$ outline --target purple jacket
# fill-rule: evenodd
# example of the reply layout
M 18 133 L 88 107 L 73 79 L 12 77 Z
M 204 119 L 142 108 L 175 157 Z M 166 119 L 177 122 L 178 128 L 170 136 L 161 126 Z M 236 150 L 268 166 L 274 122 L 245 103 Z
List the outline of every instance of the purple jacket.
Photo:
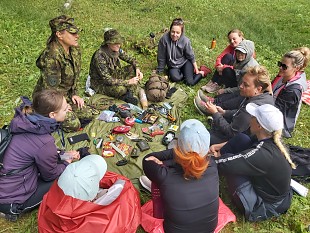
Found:
M 22 97 L 23 103 L 19 108 L 16 108 L 15 115 L 10 125 L 11 131 L 13 135 L 12 140 L 5 153 L 3 162 L 4 166 L 1 170 L 0 173 L 6 173 L 13 169 L 18 169 L 26 166 L 32 164 L 32 165 L 17 174 L 5 177 L 1 176 L 0 179 L 0 203 L 3 204 L 17 203 L 22 204 L 34 193 L 37 188 L 38 178 L 40 176 L 42 180 L 49 181 L 56 179 L 63 171 L 67 165 L 67 162 L 58 164 L 58 154 L 54 139 L 51 133 L 55 131 L 58 127 L 58 123 L 53 119 L 36 114 L 26 115 L 21 111 L 24 106 L 30 106 L 31 104 L 30 100 L 26 97 Z

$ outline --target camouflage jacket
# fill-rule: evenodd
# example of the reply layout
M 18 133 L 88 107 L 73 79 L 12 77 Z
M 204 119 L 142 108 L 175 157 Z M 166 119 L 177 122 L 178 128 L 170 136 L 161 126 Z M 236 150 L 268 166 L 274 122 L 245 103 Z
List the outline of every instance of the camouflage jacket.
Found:
M 40 55 L 36 62 L 37 67 L 41 70 L 41 75 L 34 90 L 34 93 L 41 90 L 50 88 L 54 88 L 58 90 L 63 92 L 66 97 L 70 99 L 73 95 L 77 95 L 77 82 L 80 74 L 81 66 L 81 53 L 79 47 L 70 47 L 70 54 L 66 54 L 61 44 L 57 42 L 52 42 Z
M 120 60 L 124 61 L 132 65 L 135 69 L 139 66 L 136 60 L 132 57 L 128 55 L 120 48 L 119 55 L 116 59 L 110 56 L 106 45 L 102 45 L 93 55 L 91 61 L 89 74 L 91 78 L 91 86 L 100 85 L 106 85 L 110 86 L 115 85 L 125 86 L 129 86 L 128 82 L 129 81 L 117 76 L 118 72 L 115 72 L 119 69 L 121 69 L 121 64 Z

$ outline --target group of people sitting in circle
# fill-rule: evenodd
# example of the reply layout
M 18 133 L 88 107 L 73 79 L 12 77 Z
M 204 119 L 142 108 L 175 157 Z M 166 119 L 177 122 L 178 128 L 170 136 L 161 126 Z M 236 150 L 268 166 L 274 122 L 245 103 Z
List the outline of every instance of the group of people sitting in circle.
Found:
M 228 33 L 229 46 L 217 57 L 213 78 L 198 91 L 198 95 L 194 99 L 195 106 L 201 114 L 213 117 L 210 131 L 202 122 L 195 119 L 186 120 L 181 124 L 180 131 L 175 143 L 167 150 L 151 153 L 143 158 L 143 170 L 148 179 L 158 187 L 162 201 L 163 225 L 165 232 L 214 232 L 218 219 L 219 193 L 219 174 L 225 176 L 227 183 L 227 190 L 236 206 L 249 221 L 260 221 L 284 213 L 289 209 L 292 198 L 292 191 L 290 185 L 291 169 L 296 168 L 281 140 L 281 136 L 291 137 L 300 109 L 302 92 L 307 88 L 305 71 L 310 55 L 310 50 L 306 47 L 297 48 L 285 54 L 278 63 L 279 73 L 271 83 L 269 72 L 255 60 L 256 55 L 253 41 L 245 39 L 243 33 L 237 28 Z M 79 129 L 83 120 L 91 120 L 93 116 L 92 109 L 87 107 L 77 91 L 77 82 L 81 69 L 81 53 L 78 45 L 79 29 L 72 18 L 62 15 L 49 21 L 52 32 L 45 49 L 36 61 L 41 74 L 33 93 L 32 100 L 22 96 L 22 105 L 16 109 L 10 128 L 13 138 L 5 153 L 2 167 L 0 171 L 0 211 L 6 219 L 14 221 L 22 214 L 39 206 L 53 184 L 62 190 L 61 195 L 66 195 L 87 202 L 95 202 L 103 196 L 106 202 L 109 192 L 100 193 L 99 185 L 107 169 L 106 163 L 102 157 L 95 155 L 81 159 L 78 151 L 64 151 L 64 148 L 57 148 L 51 133 L 57 131 L 61 137 L 60 125 L 65 131 L 74 131 Z M 143 75 L 136 60 L 121 49 L 124 39 L 116 29 L 109 29 L 104 34 L 104 41 L 92 57 L 89 71 L 91 88 L 97 93 L 107 95 L 134 104 L 139 104 L 136 95 Z M 168 67 L 167 73 L 171 82 L 183 81 L 187 85 L 195 85 L 212 71 L 205 66 L 198 67 L 190 41 L 184 34 L 184 21 L 179 18 L 173 20 L 169 31 L 164 34 L 158 43 L 157 72 L 161 76 Z M 111 203 L 122 194 L 120 189 L 112 199 Z M 88 178 L 78 179 L 78 174 L 89 174 Z M 127 62 L 129 66 L 121 67 L 121 61 Z M 206 93 L 217 93 L 214 99 Z M 48 197 L 42 203 L 45 210 Z M 46 222 L 45 227 L 53 225 Z M 45 217 L 44 222 L 50 221 Z

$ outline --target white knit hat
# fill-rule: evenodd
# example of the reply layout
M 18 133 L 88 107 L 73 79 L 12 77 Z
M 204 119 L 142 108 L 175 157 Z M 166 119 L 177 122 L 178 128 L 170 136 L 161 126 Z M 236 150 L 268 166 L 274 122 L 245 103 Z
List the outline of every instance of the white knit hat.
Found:
M 260 105 L 260 106 L 253 103 L 246 104 L 246 108 L 247 112 L 256 118 L 258 122 L 263 128 L 269 132 L 273 132 L 278 130 L 283 129 L 284 125 L 283 120 L 283 115 L 281 111 L 279 109 L 272 105 L 268 104 Z
M 107 169 L 107 165 L 105 160 L 102 156 L 96 155 L 88 155 L 79 161 L 69 164 L 61 175 L 58 180 L 58 186 L 62 189 L 65 194 L 78 199 L 86 201 L 90 201 L 95 198 L 99 190 L 99 183 L 105 174 Z

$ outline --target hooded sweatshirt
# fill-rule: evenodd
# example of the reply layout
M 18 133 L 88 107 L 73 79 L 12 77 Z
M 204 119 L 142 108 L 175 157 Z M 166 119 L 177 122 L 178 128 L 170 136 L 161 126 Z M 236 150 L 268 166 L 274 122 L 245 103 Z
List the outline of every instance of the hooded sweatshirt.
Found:
M 55 145 L 55 141 L 51 133 L 57 129 L 59 124 L 53 119 L 37 114 L 26 115 L 21 110 L 26 106 L 32 106 L 30 101 L 27 97 L 22 97 L 23 102 L 21 106 L 15 110 L 15 115 L 10 125 L 11 132 L 13 135 L 12 139 L 4 154 L 3 167 L 0 171 L 1 174 L 7 173 L 14 169 L 20 169 L 29 166 L 16 174 L 8 176 L 0 176 L 0 204 L 7 204 L 13 203 L 23 204 L 36 190 L 39 176 L 46 181 L 51 181 L 57 178 L 64 170 L 68 163 L 66 162 L 58 164 L 58 156 L 57 149 Z
M 272 96 L 269 92 L 265 92 L 256 96 L 250 97 L 246 97 L 240 105 L 238 109 L 232 110 L 226 110 L 223 115 L 217 112 L 212 115 L 213 121 L 211 137 L 213 133 L 218 136 L 227 140 L 231 138 L 241 131 L 249 135 L 250 135 L 249 126 L 250 128 L 250 120 L 251 116 L 246 110 L 246 105 L 249 103 L 254 103 L 260 105 L 267 104 L 274 105 L 274 100 Z
M 157 72 L 161 73 L 164 69 L 166 65 L 167 65 L 169 69 L 172 68 L 181 68 L 188 60 L 192 63 L 196 62 L 195 61 L 195 57 L 194 54 L 189 38 L 186 37 L 183 32 L 180 38 L 176 42 L 172 41 L 170 35 L 170 31 L 163 35 L 159 42 L 158 47 L 157 60 L 158 64 L 157 68 Z
M 253 58 L 253 56 L 255 49 L 254 42 L 253 42 L 249 40 L 242 40 L 239 44 L 235 49 L 235 51 L 237 50 L 243 52 L 241 53 L 246 53 L 246 56 L 244 60 L 242 61 L 237 61 L 237 58 L 233 65 L 235 73 L 236 73 L 236 78 L 238 85 L 241 83 L 243 75 L 246 73 L 246 69 L 249 67 L 257 66 L 259 65 L 257 61 Z M 231 93 L 239 90 L 239 87 L 235 87 L 231 88 L 226 88 L 224 93 Z
M 294 129 L 300 110 L 302 101 L 301 98 L 303 92 L 308 88 L 307 83 L 306 76 L 305 72 L 297 72 L 295 76 L 285 83 L 283 83 L 283 77 L 277 76 L 272 82 L 272 87 L 275 100 L 275 106 L 280 109 L 283 114 L 284 118 L 284 130 L 283 135 L 286 137 L 292 137 L 291 133 Z

